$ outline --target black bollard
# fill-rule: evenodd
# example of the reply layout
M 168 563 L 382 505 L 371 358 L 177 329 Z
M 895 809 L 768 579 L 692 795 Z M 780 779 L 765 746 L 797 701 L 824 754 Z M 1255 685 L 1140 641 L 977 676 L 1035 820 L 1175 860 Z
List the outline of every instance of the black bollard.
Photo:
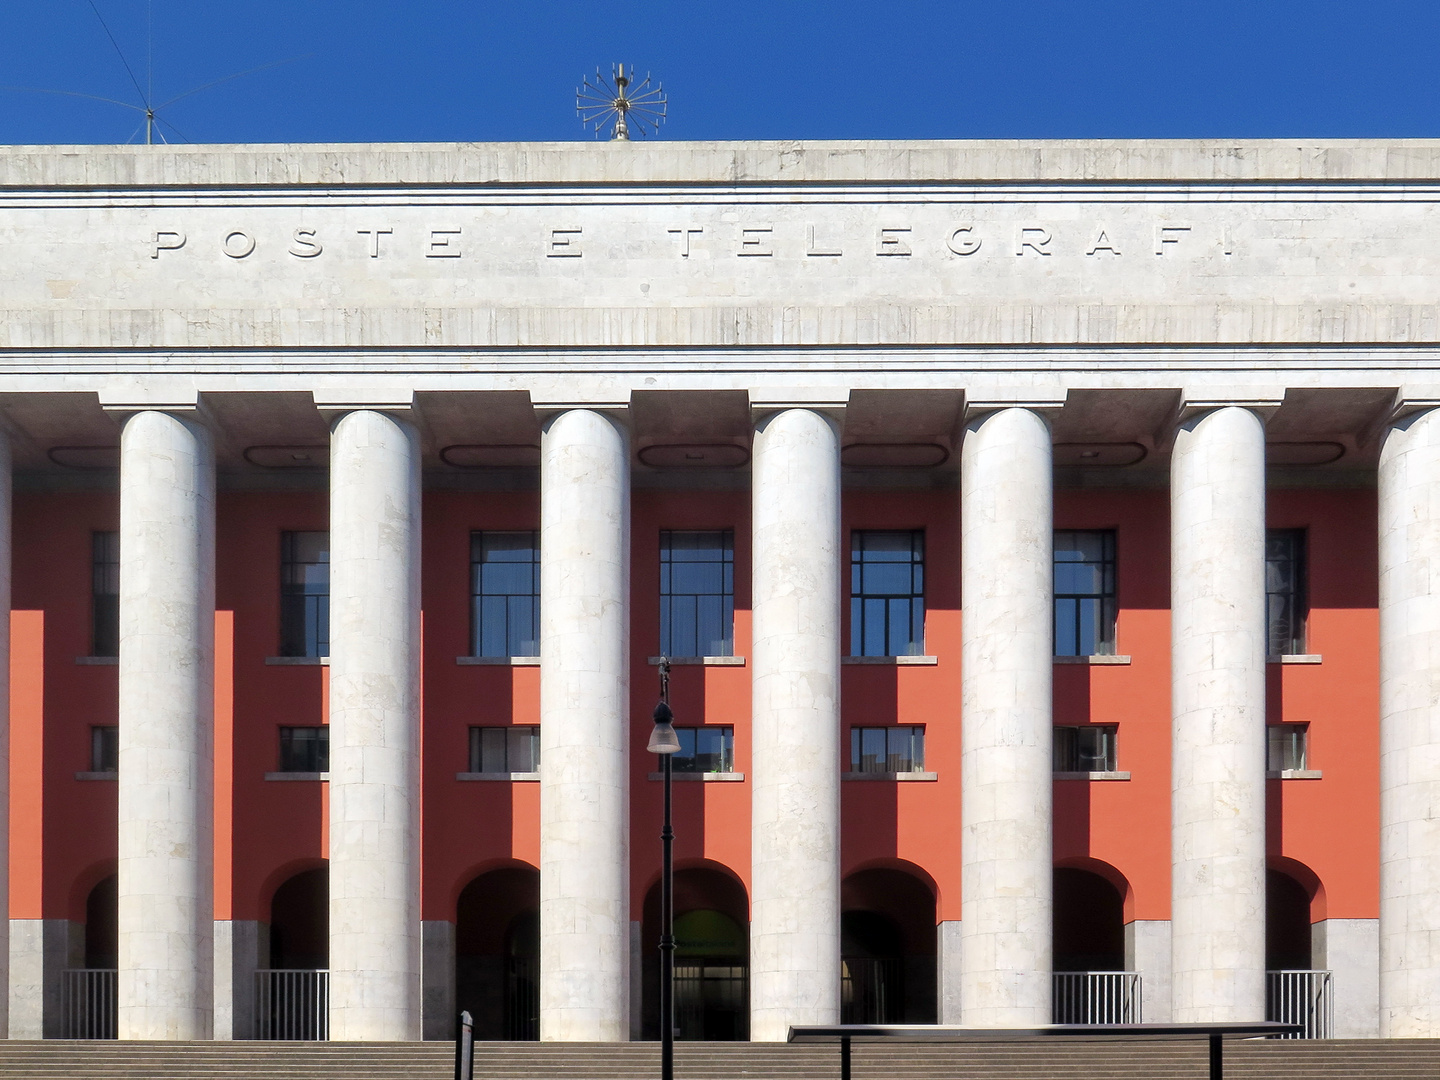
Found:
M 473 1020 L 468 1011 L 462 1011 L 459 1016 L 455 1061 L 454 1080 L 472 1080 L 473 1070 Z

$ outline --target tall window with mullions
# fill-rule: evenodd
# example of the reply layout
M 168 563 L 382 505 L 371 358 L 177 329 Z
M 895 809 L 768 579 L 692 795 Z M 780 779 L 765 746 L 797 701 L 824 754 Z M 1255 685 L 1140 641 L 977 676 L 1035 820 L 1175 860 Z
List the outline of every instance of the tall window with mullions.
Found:
M 282 536 L 281 632 L 280 655 L 290 657 L 328 657 L 329 641 L 329 531 L 285 531 Z
M 1268 656 L 1279 656 L 1305 653 L 1308 604 L 1306 593 L 1306 535 L 1304 529 L 1268 529 L 1266 535 L 1266 584 Z
M 734 569 L 733 530 L 684 531 L 663 530 L 660 537 L 660 648 L 663 655 L 679 657 L 733 656 Z
M 476 531 L 471 534 L 472 655 L 479 657 L 533 657 L 539 655 L 540 558 L 538 531 Z
M 119 533 L 114 531 L 97 531 L 92 534 L 92 638 L 90 655 L 98 657 L 118 656 L 119 616 Z
M 851 656 L 921 655 L 924 650 L 924 530 L 854 530 L 851 539 Z
M 1086 531 L 1055 531 L 1054 536 L 1054 655 L 1059 656 L 1111 655 L 1115 652 L 1116 594 L 1116 538 L 1114 530 L 1090 530 Z

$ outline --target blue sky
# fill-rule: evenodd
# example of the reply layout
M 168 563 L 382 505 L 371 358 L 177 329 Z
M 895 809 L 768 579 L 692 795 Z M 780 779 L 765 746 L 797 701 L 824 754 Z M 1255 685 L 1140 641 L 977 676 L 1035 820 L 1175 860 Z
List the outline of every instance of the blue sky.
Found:
M 304 58 L 187 97 L 164 111 L 169 139 L 195 142 L 561 140 L 587 138 L 574 115 L 574 89 L 582 74 L 621 59 L 659 76 L 671 99 L 667 139 L 1440 136 L 1440 4 L 1432 0 L 965 0 L 887 0 L 869 3 L 810 0 L 683 0 L 645 4 L 619 0 L 95 0 L 143 86 L 147 84 L 147 40 L 153 41 L 153 100 L 159 102 L 240 70 L 296 56 Z M 0 85 L 60 89 L 139 103 L 141 98 L 87 0 L 0 0 Z M 88 99 L 0 91 L 0 143 L 124 142 L 134 137 L 140 113 Z

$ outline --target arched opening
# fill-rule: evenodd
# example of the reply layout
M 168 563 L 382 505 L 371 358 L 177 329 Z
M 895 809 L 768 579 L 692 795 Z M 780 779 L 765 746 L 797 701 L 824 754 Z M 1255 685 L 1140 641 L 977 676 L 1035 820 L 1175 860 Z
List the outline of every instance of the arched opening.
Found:
M 910 872 L 889 868 L 875 868 L 855 872 L 842 881 L 841 895 L 842 1023 L 936 1023 L 936 901 L 931 887 Z
M 1124 899 L 1120 891 L 1106 878 L 1087 870 L 1061 867 L 1054 870 L 1053 917 L 1053 967 L 1056 972 L 1117 972 L 1125 969 L 1124 927 Z
M 1270 971 L 1287 971 L 1308 970 L 1313 967 L 1313 956 L 1310 891 L 1291 875 L 1271 868 L 1267 873 L 1266 967 Z
M 1140 975 L 1126 971 L 1125 922 L 1125 888 L 1122 877 L 1118 887 L 1110 875 L 1120 876 L 1107 866 L 1108 874 L 1078 867 L 1059 867 L 1054 870 L 1052 916 L 1053 1022 L 1077 1024 L 1135 1023 L 1142 1019 Z
M 744 885 L 722 867 L 694 866 L 674 872 L 675 996 L 677 1038 L 684 1040 L 728 1041 L 748 1039 L 749 907 Z M 647 893 L 643 917 L 642 1034 L 647 1040 L 660 1038 L 659 1008 L 660 966 L 659 950 L 661 885 L 658 881 Z
M 118 964 L 118 920 L 117 875 L 111 874 L 95 885 L 87 895 L 83 968 L 90 969 L 116 969 Z
M 537 1040 L 539 1036 L 539 873 L 531 867 L 504 867 L 479 875 L 463 889 L 457 903 L 456 936 L 456 1008 L 471 1013 L 477 1040 Z
M 300 872 L 289 878 L 277 888 L 271 900 L 269 930 L 269 965 L 271 969 L 297 971 L 320 971 L 328 969 L 329 923 L 328 868 L 322 867 Z

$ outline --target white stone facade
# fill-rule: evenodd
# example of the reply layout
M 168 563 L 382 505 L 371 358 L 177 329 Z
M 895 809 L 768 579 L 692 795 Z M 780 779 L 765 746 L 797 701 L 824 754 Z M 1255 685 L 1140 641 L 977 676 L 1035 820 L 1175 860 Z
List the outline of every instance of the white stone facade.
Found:
M 330 693 L 331 1037 L 392 1041 L 445 1034 L 454 976 L 453 927 L 421 917 L 420 837 L 421 493 L 450 450 L 538 446 L 541 549 L 540 1038 L 620 1042 L 639 1030 L 631 875 L 631 482 L 649 447 L 743 447 L 753 502 L 750 1037 L 780 1041 L 790 1025 L 841 1018 L 842 499 L 847 451 L 868 446 L 875 485 L 913 466 L 905 448 L 938 448 L 959 493 L 963 627 L 962 912 L 938 927 L 939 1019 L 1004 1027 L 1049 1022 L 1051 1002 L 1054 491 L 1103 488 L 1132 457 L 1131 486 L 1170 492 L 1172 917 L 1128 920 L 1126 958 L 1146 982 L 1146 1020 L 1255 1020 L 1265 1014 L 1266 491 L 1276 479 L 1379 489 L 1379 915 L 1316 922 L 1337 983 L 1337 1034 L 1440 1038 L 1440 676 L 1436 568 L 1440 566 L 1439 141 L 732 144 L 0 149 L 0 599 L 9 589 L 9 476 L 63 488 L 63 454 L 120 446 L 119 1036 L 132 1039 L 206 1039 L 240 1032 L 251 969 L 233 961 L 234 942 L 264 937 L 253 922 L 212 919 L 215 477 L 264 484 L 252 452 L 329 444 L 334 578 Z M 53 973 L 74 949 L 63 920 L 16 915 L 9 933 L 10 1035 L 49 1037 Z

